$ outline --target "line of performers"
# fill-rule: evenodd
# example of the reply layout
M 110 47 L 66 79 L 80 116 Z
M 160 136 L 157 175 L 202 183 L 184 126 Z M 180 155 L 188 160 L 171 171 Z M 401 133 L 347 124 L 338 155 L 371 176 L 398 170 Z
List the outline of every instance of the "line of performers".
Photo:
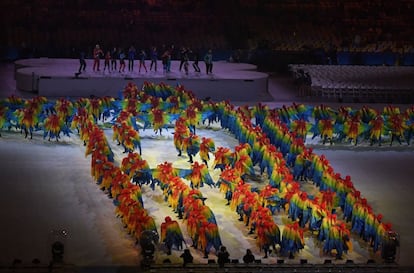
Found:
M 134 72 L 135 60 L 139 59 L 138 74 L 142 70 L 146 72 L 151 71 L 158 72 L 158 60 L 161 59 L 164 74 L 171 72 L 171 62 L 176 50 L 175 49 L 174 44 L 168 47 L 164 46 L 161 49 L 162 51 L 160 55 L 156 46 L 152 46 L 148 54 L 145 49 L 138 50 L 132 45 L 126 50 L 122 48 L 113 47 L 112 49 L 103 50 L 99 44 L 96 44 L 92 52 L 93 65 L 92 66 L 93 72 L 97 72 L 101 71 L 101 60 L 104 59 L 104 64 L 103 71 L 124 73 L 127 66 L 127 72 Z M 186 47 L 182 47 L 179 51 L 180 59 L 179 71 L 184 70 L 185 74 L 189 75 L 190 55 L 192 60 L 192 65 L 194 72 L 198 73 L 202 72 L 199 66 L 200 53 L 196 50 L 192 50 Z M 79 50 L 79 67 L 75 75 L 78 76 L 85 71 L 87 66 L 86 59 L 88 55 L 84 50 Z M 206 53 L 203 58 L 206 68 L 206 74 L 211 74 L 213 69 L 213 56 L 212 51 L 210 48 Z M 150 65 L 147 70 L 146 59 L 150 59 Z

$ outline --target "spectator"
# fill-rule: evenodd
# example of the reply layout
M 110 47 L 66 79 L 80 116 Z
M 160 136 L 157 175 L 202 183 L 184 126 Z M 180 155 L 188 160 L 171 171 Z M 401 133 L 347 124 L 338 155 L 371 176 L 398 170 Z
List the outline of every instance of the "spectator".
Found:
M 193 263 L 193 257 L 189 249 L 184 249 L 184 251 L 180 256 L 183 260 L 183 267 L 187 267 L 185 266 L 189 263 Z
M 221 246 L 219 251 L 217 255 L 218 257 L 218 263 L 220 268 L 224 267 L 224 264 L 230 262 L 230 258 L 229 260 L 230 255 L 225 246 Z
M 243 257 L 243 262 L 247 264 L 252 263 L 255 261 L 255 257 L 252 253 L 250 249 L 248 249 L 247 248 L 246 253 Z

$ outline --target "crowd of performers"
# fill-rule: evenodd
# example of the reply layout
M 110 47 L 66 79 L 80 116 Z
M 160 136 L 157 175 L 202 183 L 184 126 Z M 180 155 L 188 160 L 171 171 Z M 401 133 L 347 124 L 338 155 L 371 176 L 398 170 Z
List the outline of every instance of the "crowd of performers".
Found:
M 207 184 L 211 189 L 222 192 L 229 208 L 237 213 L 246 227 L 246 233 L 255 237 L 259 249 L 264 252 L 265 259 L 272 250 L 280 255 L 292 257 L 304 248 L 305 242 L 304 233 L 309 230 L 321 243 L 324 253 L 342 258 L 343 254 L 352 250 L 351 234 L 357 235 L 371 246 L 375 253 L 383 251 L 384 242 L 388 242 L 391 235 L 395 236 L 391 223 L 384 222 L 382 214 L 375 214 L 370 204 L 354 186 L 351 177 L 336 173 L 325 156 L 315 154 L 312 149 L 305 146 L 306 135 L 319 136 L 322 142 L 351 141 L 356 145 L 365 139 L 381 144 L 384 137 L 390 135 L 390 146 L 394 141 L 411 143 L 414 120 L 414 106 L 403 111 L 396 107 L 388 106 L 381 112 L 365 106 L 358 110 L 342 107 L 337 111 L 323 105 L 314 107 L 295 104 L 277 109 L 270 109 L 264 105 L 236 107 L 227 102 L 200 101 L 181 86 L 173 87 L 163 84 L 146 83 L 140 90 L 133 82 L 127 85 L 119 98 L 82 98 L 75 101 L 63 98 L 52 102 L 40 96 L 27 100 L 12 96 L 0 103 L 0 128 L 15 128 L 31 139 L 35 130 L 42 130 L 44 138 L 59 140 L 61 134 L 77 133 L 85 146 L 85 154 L 91 157 L 91 174 L 98 184 L 114 201 L 117 216 L 121 218 L 126 230 L 144 248 L 149 247 L 158 238 L 142 239 L 146 231 L 158 234 L 156 221 L 144 207 L 141 188 L 144 184 L 162 190 L 165 201 L 185 227 L 195 249 L 200 249 L 206 258 L 212 249 L 217 253 L 221 246 L 219 228 L 213 212 L 205 203 L 199 188 Z M 151 128 L 159 135 L 174 124 L 173 144 L 179 157 L 186 153 L 190 165 L 190 169 L 177 169 L 168 161 L 151 168 L 142 155 L 139 131 Z M 197 136 L 196 127 L 204 123 L 208 126 L 215 122 L 220 123 L 221 127 L 234 135 L 240 144 L 233 148 L 216 146 L 213 139 Z M 161 225 L 161 240 L 166 246 L 168 254 L 174 249 L 181 250 L 185 242 L 179 223 L 167 215 Z M 122 146 L 126 155 L 120 165 L 116 163 L 102 126 L 105 121 L 112 125 L 114 142 Z M 301 190 L 301 183 L 305 180 L 311 182 L 319 189 L 318 194 L 312 195 Z M 281 229 L 275 221 L 275 214 L 288 214 L 289 221 Z M 261 187 L 253 187 L 248 181 L 250 177 L 264 177 Z M 214 182 L 210 176 L 209 169 L 220 169 L 220 178 Z M 202 162 L 195 160 L 198 155 Z M 209 166 L 210 158 L 214 163 Z

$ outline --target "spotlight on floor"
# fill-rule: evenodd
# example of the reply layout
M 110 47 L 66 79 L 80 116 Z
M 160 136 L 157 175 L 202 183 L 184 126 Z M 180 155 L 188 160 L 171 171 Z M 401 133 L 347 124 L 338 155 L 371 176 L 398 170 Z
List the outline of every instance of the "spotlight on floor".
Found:
M 257 264 L 261 264 L 262 263 L 261 259 L 256 259 L 255 262 Z
M 282 259 L 278 259 L 277 262 L 277 264 L 284 264 L 284 260 Z
M 208 259 L 208 262 L 206 263 L 211 264 L 215 264 L 216 263 L 214 259 Z
M 375 261 L 372 259 L 368 259 L 367 262 L 367 264 L 375 264 Z
M 239 262 L 239 260 L 237 259 L 232 259 L 231 262 L 233 264 L 238 264 Z
M 347 260 L 346 260 L 345 264 L 354 264 L 354 261 L 349 259 Z
M 301 265 L 306 264 L 308 263 L 307 259 L 300 259 L 300 264 L 303 264 Z
M 332 264 L 332 260 L 328 259 L 325 259 L 324 262 L 324 264 Z

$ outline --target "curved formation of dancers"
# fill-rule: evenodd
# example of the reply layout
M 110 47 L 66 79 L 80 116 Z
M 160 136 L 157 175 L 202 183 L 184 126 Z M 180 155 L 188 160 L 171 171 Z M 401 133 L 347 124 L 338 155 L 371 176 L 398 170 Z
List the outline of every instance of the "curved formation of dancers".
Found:
M 78 134 L 85 147 L 85 155 L 91 157 L 91 174 L 98 184 L 114 201 L 117 216 L 121 218 L 126 230 L 144 247 L 142 234 L 147 231 L 157 232 L 157 223 L 144 207 L 141 189 L 142 185 L 149 185 L 154 191 L 157 186 L 163 191 L 165 201 L 183 222 L 195 248 L 200 249 L 206 259 L 213 248 L 218 252 L 221 245 L 219 228 L 212 209 L 205 205 L 205 198 L 198 189 L 206 184 L 213 190 L 221 191 L 230 209 L 236 212 L 246 227 L 246 232 L 255 236 L 258 248 L 264 252 L 265 259 L 272 250 L 280 255 L 292 257 L 305 247 L 304 233 L 310 230 L 321 243 L 323 252 L 329 255 L 335 254 L 338 259 L 353 248 L 349 237 L 353 234 L 361 237 L 377 254 L 391 234 L 396 234 L 391 223 L 384 222 L 382 214 L 375 214 L 368 202 L 354 186 L 351 177 L 336 173 L 325 156 L 315 154 L 312 149 L 305 145 L 308 134 L 320 138 L 322 142 L 349 141 L 356 145 L 366 139 L 372 144 L 384 142 L 384 138 L 389 137 L 389 143 L 406 141 L 410 145 L 414 126 L 414 106 L 403 112 L 397 107 L 387 106 L 381 113 L 366 106 L 358 110 L 343 106 L 337 111 L 325 105 L 313 107 L 295 104 L 277 109 L 270 109 L 264 105 L 236 107 L 228 102 L 201 101 L 181 86 L 173 87 L 163 84 L 158 85 L 146 82 L 141 90 L 131 82 L 122 90 L 120 98 L 83 98 L 73 101 L 66 99 L 50 101 L 42 96 L 27 100 L 12 96 L 0 103 L 0 128 L 20 130 L 32 139 L 34 131 L 42 130 L 44 138 L 60 140 L 60 135 Z M 185 152 L 189 159 L 189 170 L 177 169 L 169 162 L 165 162 L 151 169 L 142 154 L 139 131 L 151 128 L 161 136 L 163 129 L 174 125 L 173 144 L 180 157 Z M 216 147 L 213 139 L 197 136 L 196 127 L 202 124 L 209 126 L 216 121 L 224 129 L 232 133 L 239 143 L 233 150 L 227 147 Z M 167 245 L 168 253 L 174 250 L 181 250 L 184 239 L 182 231 L 169 215 L 161 227 L 161 241 Z M 111 124 L 113 131 L 113 141 L 122 146 L 126 155 L 119 166 L 114 161 L 114 156 L 102 127 L 104 123 Z M 302 191 L 300 181 L 310 181 L 319 191 L 315 196 Z M 281 229 L 275 221 L 274 215 L 287 214 L 290 221 Z M 220 169 L 220 179 L 214 182 L 209 173 L 209 168 Z M 262 188 L 254 187 L 247 181 L 258 177 L 262 178 Z M 197 154 L 202 162 L 194 161 Z M 211 157 L 215 162 L 208 166 Z

